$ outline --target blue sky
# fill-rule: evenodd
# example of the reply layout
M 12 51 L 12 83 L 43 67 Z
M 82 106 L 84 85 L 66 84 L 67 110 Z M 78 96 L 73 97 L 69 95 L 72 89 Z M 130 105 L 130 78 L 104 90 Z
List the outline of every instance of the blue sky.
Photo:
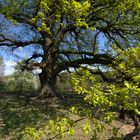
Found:
M 16 64 L 18 62 L 22 60 L 24 59 L 22 58 L 27 58 L 31 56 L 32 52 L 31 46 L 26 46 L 28 47 L 24 48 L 21 47 L 12 52 L 10 51 L 12 50 L 5 50 L 6 48 L 4 47 L 0 49 L 0 56 L 2 56 L 5 64 L 5 75 L 9 75 L 13 73 L 14 71 L 14 67 Z
M 34 48 L 30 45 L 31 46 L 27 46 L 24 48 L 20 47 L 11 53 L 11 51 L 9 50 L 7 50 L 6 46 L 2 46 L 0 49 L 0 56 L 2 56 L 4 60 L 5 66 L 5 74 L 7 75 L 12 74 L 14 70 L 14 66 L 15 66 L 17 61 L 21 61 L 23 57 L 24 58 L 27 58 L 32 55 L 32 54 L 34 50 L 31 48 Z M 26 27 L 20 24 L 14 25 L 10 23 L 12 22 L 7 21 L 4 17 L 0 15 L 0 26 L 2 29 L 2 33 L 6 35 L 8 35 L 13 38 L 12 39 L 16 38 L 16 40 L 20 39 L 21 41 L 21 37 L 23 42 L 29 40 L 31 40 L 37 36 L 30 28 L 30 26 L 28 30 L 27 27 L 28 29 L 27 25 Z M 105 51 L 104 42 L 105 44 L 105 39 L 102 34 L 101 36 L 100 34 L 99 38 L 99 42 L 100 50 Z M 39 51 L 41 52 L 41 50 L 36 50 Z M 10 35 L 11 33 L 12 35 L 12 36 Z M 24 29 L 26 28 L 27 30 Z
M 36 33 L 35 35 L 34 32 L 30 30 L 30 27 L 24 26 L 20 24 L 14 25 L 10 22 L 3 17 L 5 16 L 0 15 L 0 34 L 2 29 L 2 34 L 6 35 L 4 36 L 8 36 L 12 39 L 15 39 L 15 37 L 17 41 L 20 40 L 21 42 L 21 37 L 23 42 L 29 40 L 30 40 L 35 37 L 36 37 Z M 21 61 L 23 57 L 24 58 L 29 57 L 33 53 L 32 48 L 31 46 L 27 46 L 24 48 L 20 47 L 11 53 L 11 50 L 6 46 L 0 46 L 0 56 L 2 56 L 4 60 L 5 66 L 5 74 L 8 75 L 12 73 L 13 73 L 14 69 L 14 67 L 17 61 Z M 24 29 L 26 28 L 27 30 Z

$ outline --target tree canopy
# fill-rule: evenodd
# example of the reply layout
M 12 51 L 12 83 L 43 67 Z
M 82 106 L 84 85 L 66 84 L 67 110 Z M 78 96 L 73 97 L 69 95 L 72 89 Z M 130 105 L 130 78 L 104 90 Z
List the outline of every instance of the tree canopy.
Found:
M 101 123 L 97 121 L 96 113 L 100 115 L 100 120 L 106 123 L 110 123 L 114 116 L 113 108 L 117 110 L 121 109 L 131 111 L 137 118 L 140 113 L 139 107 L 140 91 L 140 57 L 139 55 L 140 49 L 139 45 L 140 41 L 140 1 L 138 0 L 88 0 L 16 0 L 1 0 L 0 3 L 0 47 L 12 52 L 22 59 L 24 59 L 24 64 L 22 69 L 33 70 L 38 68 L 42 70 L 39 74 L 39 78 L 41 86 L 39 98 L 51 96 L 58 96 L 55 87 L 57 77 L 62 71 L 66 70 L 69 72 L 74 71 L 72 74 L 72 79 L 74 91 L 81 95 L 82 94 L 86 103 L 91 105 L 91 110 L 80 110 L 80 112 L 74 106 L 70 110 L 74 113 L 80 113 L 94 122 L 95 127 L 93 139 L 95 139 L 98 131 L 102 132 L 103 128 Z M 67 120 L 67 118 L 58 119 L 58 123 L 50 120 L 49 125 L 49 133 L 59 132 L 62 136 L 65 132 L 65 125 L 68 125 L 70 132 L 68 133 L 73 133 L 73 129 L 71 129 L 71 121 Z M 26 128 L 27 133 L 35 136 L 40 134 L 33 129 Z M 83 129 L 87 134 L 90 130 L 90 126 L 88 122 Z M 99 81 L 95 78 L 94 74 L 101 76 L 103 82 Z M 57 128 L 56 125 L 60 125 Z

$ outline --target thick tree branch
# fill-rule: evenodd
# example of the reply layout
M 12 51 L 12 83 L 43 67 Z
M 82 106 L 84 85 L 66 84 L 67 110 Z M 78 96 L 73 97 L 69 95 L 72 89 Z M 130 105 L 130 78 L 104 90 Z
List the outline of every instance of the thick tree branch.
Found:
M 59 54 L 65 54 L 63 55 L 68 54 L 75 55 L 76 54 L 80 54 L 92 56 L 95 58 L 100 58 L 100 57 L 108 59 L 111 59 L 111 56 L 107 54 L 95 54 L 91 52 L 81 51 L 82 52 L 78 51 L 59 51 Z
M 40 63 L 30 62 L 31 61 L 34 59 L 41 57 L 43 57 L 43 55 L 41 54 L 33 54 L 31 57 L 25 60 L 23 66 L 21 68 L 22 71 L 27 70 L 31 71 L 35 69 L 37 67 L 41 68 L 40 67 Z
M 57 74 L 63 70 L 65 70 L 70 67 L 77 68 L 81 66 L 79 65 L 86 64 L 100 64 L 107 65 L 112 64 L 112 63 L 114 59 L 108 56 L 108 55 L 103 54 L 99 54 L 97 55 L 96 55 L 92 58 L 88 58 L 78 59 L 73 61 L 65 62 L 58 64 L 58 68 L 57 66 L 56 71 Z
M 24 47 L 28 45 L 37 44 L 42 44 L 42 41 L 40 40 L 34 41 L 30 41 L 22 42 L 10 39 L 6 38 L 3 36 L 4 38 L 0 40 L 0 46 L 6 46 L 10 47 L 11 45 L 12 49 L 15 49 L 19 47 Z
M 72 55 L 76 54 L 80 54 L 79 55 L 83 54 L 91 56 L 95 56 L 94 55 L 92 52 L 80 51 L 82 52 L 76 51 L 59 51 L 59 54 L 74 54 Z

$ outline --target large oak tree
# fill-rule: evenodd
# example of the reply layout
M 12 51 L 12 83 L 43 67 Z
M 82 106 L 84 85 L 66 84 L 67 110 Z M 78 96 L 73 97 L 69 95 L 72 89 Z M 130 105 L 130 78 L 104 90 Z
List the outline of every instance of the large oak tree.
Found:
M 36 49 L 36 45 L 41 51 L 34 51 L 30 57 L 26 59 L 26 68 L 31 69 L 39 68 L 43 71 L 39 75 L 41 86 L 40 96 L 49 96 L 56 95 L 55 87 L 56 79 L 57 75 L 64 70 L 69 70 L 69 68 L 79 68 L 82 64 L 86 65 L 87 64 L 96 66 L 101 65 L 105 65 L 110 66 L 116 54 L 111 48 L 112 44 L 114 44 L 123 51 L 129 47 L 134 47 L 139 41 L 140 29 L 139 31 L 140 21 L 139 13 L 140 7 L 140 2 L 137 0 L 128 0 L 130 1 L 122 0 L 55 0 L 21 0 L 15 1 L 11 0 L 5 1 L 0 0 L 0 11 L 2 16 L 7 19 L 5 22 L 11 21 L 15 27 L 21 25 L 23 26 L 22 31 L 27 32 L 29 38 L 23 39 L 21 35 L 23 32 L 18 32 L 20 36 L 13 38 L 12 32 L 5 33 L 1 27 L 0 40 L 0 46 L 5 46 L 9 47 L 13 50 L 17 49 L 21 47 L 25 48 L 30 45 L 30 47 Z M 38 58 L 41 58 L 41 61 L 34 61 Z M 105 40 L 106 44 L 102 45 Z

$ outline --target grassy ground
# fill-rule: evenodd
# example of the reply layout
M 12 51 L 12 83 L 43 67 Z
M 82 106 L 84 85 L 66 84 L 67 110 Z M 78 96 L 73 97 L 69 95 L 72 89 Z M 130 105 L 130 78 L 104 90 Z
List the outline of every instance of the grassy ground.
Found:
M 0 140 L 20 140 L 21 138 L 20 136 L 23 130 L 27 127 L 33 127 L 37 129 L 43 128 L 46 124 L 49 119 L 54 119 L 54 120 L 59 116 L 64 116 L 69 117 L 73 120 L 77 120 L 81 118 L 82 117 L 77 115 L 71 114 L 68 109 L 72 106 L 80 106 L 81 108 L 85 108 L 86 111 L 89 107 L 83 102 L 82 97 L 80 97 L 69 94 L 66 95 L 64 100 L 54 99 L 48 99 L 44 101 L 38 102 L 40 101 L 32 101 L 28 98 L 23 97 L 25 96 L 17 96 L 0 94 Z M 85 121 L 86 120 L 82 120 L 77 122 L 77 124 L 75 128 L 76 132 L 74 136 L 70 136 L 66 135 L 64 138 L 60 138 L 59 136 L 52 139 L 56 139 L 61 140 L 59 139 L 68 140 L 90 140 L 91 136 L 91 134 L 85 135 L 82 131 L 81 127 L 82 127 Z M 98 139 L 102 140 L 106 140 L 111 137 L 111 131 L 110 133 L 111 126 L 106 125 L 106 129 L 104 133 L 100 134 L 98 134 L 100 138 Z M 120 130 L 123 134 L 126 134 L 130 132 L 135 128 L 129 124 L 125 124 Z M 122 122 L 116 120 L 111 124 L 119 128 L 122 124 Z

